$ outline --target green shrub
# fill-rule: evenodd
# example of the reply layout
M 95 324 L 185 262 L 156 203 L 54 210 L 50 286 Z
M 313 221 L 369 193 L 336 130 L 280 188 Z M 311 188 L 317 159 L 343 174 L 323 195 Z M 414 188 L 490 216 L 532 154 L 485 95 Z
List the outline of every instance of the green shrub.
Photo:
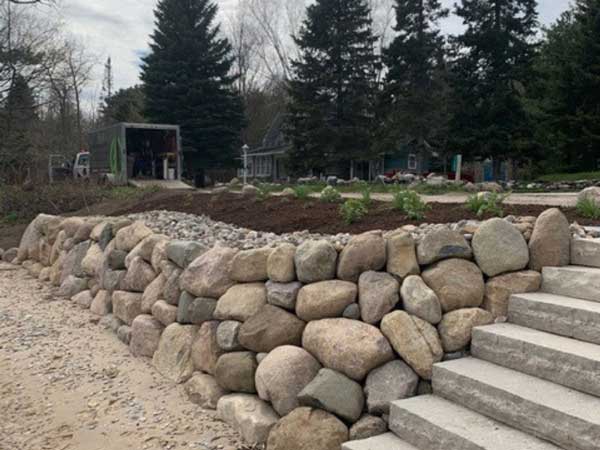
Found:
M 415 191 L 398 189 L 394 192 L 392 204 L 394 208 L 406 214 L 409 219 L 414 220 L 421 220 L 425 217 L 425 213 L 429 210 L 429 207 Z
M 471 195 L 467 200 L 466 205 L 469 210 L 481 217 L 487 214 L 490 214 L 497 217 L 501 217 L 504 215 L 503 204 L 509 194 L 502 194 L 490 192 Z
M 364 205 L 368 207 L 370 207 L 372 203 L 371 192 L 372 194 L 372 187 L 366 182 L 362 181 L 358 184 L 360 195 L 361 193 L 361 199 Z
M 600 205 L 590 198 L 584 198 L 579 200 L 576 207 L 577 213 L 581 216 L 585 218 L 596 220 L 600 220 Z
M 341 201 L 342 197 L 339 191 L 331 186 L 326 186 L 321 192 L 320 197 L 320 201 L 326 203 L 337 203 Z
M 256 200 L 260 202 L 264 201 L 270 196 L 271 192 L 270 186 L 266 184 L 262 183 L 257 186 L 256 186 L 258 190 L 256 198 Z
M 349 225 L 362 219 L 366 215 L 368 214 L 368 209 L 362 201 L 355 199 L 350 199 L 340 206 L 340 214 L 344 222 Z
M 297 185 L 299 186 L 293 187 L 296 198 L 301 199 L 306 199 L 310 196 L 310 191 L 306 186 L 302 185 Z

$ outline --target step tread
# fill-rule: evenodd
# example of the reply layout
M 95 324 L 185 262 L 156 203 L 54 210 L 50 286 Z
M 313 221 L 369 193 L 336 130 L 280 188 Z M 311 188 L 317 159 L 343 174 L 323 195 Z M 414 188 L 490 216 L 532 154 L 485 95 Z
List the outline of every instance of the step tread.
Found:
M 600 313 L 600 303 L 556 294 L 540 292 L 534 292 L 536 293 L 515 294 L 510 298 L 517 298 L 537 303 L 541 303 L 579 310 L 589 312 Z M 510 309 L 510 303 L 509 305 L 509 311 Z
M 567 265 L 569 266 L 555 267 L 544 267 L 544 269 L 548 269 L 562 271 L 568 271 L 576 273 L 581 272 L 586 272 L 600 275 L 600 268 L 585 266 L 571 265 Z
M 402 440 L 392 433 L 387 433 L 362 440 L 351 441 L 347 442 L 342 445 L 342 450 L 420 450 L 405 441 Z
M 392 408 L 390 424 L 392 430 L 402 438 L 402 426 L 407 426 L 414 432 L 414 424 L 407 425 L 402 413 L 407 413 L 412 417 L 416 416 L 434 426 L 443 429 L 445 433 L 451 434 L 474 444 L 473 448 L 484 450 L 558 450 L 559 447 L 505 425 L 437 396 L 420 396 L 409 399 L 392 402 Z M 430 428 L 423 431 L 424 439 L 436 439 Z M 442 448 L 453 448 L 445 446 Z M 445 443 L 440 441 L 440 445 Z
M 473 339 L 475 340 L 478 333 L 482 333 L 493 334 L 539 346 L 574 355 L 583 358 L 600 362 L 600 346 L 598 345 L 556 335 L 546 332 L 524 327 L 509 323 L 499 323 L 475 328 Z
M 490 386 L 496 389 L 508 392 L 525 400 L 596 425 L 600 426 L 600 399 L 596 397 L 526 374 L 475 358 L 463 358 L 463 359 L 436 364 L 434 368 L 434 375 L 437 370 L 438 376 L 443 376 L 442 371 L 451 371 L 463 377 L 473 379 L 480 383 Z

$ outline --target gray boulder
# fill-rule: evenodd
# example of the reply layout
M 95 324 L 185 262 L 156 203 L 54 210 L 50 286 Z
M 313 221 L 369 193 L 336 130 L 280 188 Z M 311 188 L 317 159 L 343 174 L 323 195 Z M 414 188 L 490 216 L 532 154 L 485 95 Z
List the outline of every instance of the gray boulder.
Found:
M 152 357 L 158 348 L 161 335 L 165 327 L 160 322 L 150 315 L 138 315 L 133 321 L 131 328 L 130 350 L 134 356 Z
M 214 377 L 210 375 L 197 372 L 184 384 L 184 388 L 189 400 L 193 403 L 198 405 L 202 408 L 216 410 L 219 399 L 227 394 L 227 392 L 219 386 Z
M 182 325 L 175 323 L 165 328 L 162 334 L 158 348 L 154 354 L 153 359 L 153 364 L 157 371 L 167 378 L 176 383 L 182 383 L 188 380 L 193 374 L 194 368 L 191 356 L 191 349 L 198 327 L 189 325 Z
M 455 258 L 459 258 L 470 259 L 472 255 L 472 250 L 462 234 L 456 231 L 453 231 L 447 228 L 441 228 L 434 231 L 427 233 L 420 242 L 417 247 L 417 254 L 419 265 L 428 265 L 444 259 Z
M 399 291 L 400 286 L 397 280 L 391 275 L 387 273 L 369 271 L 361 274 L 358 282 L 360 313 L 363 321 L 370 324 L 376 324 L 388 313 L 393 310 L 400 300 Z
M 312 283 L 335 278 L 337 258 L 338 254 L 334 247 L 328 241 L 323 240 L 319 241 L 306 241 L 297 248 L 294 259 L 298 280 L 304 283 Z
M 251 352 L 234 352 L 221 355 L 217 362 L 215 374 L 217 381 L 222 388 L 229 391 L 245 393 L 256 393 L 255 378 L 257 364 L 255 354 Z
M 62 297 L 70 298 L 87 289 L 87 279 L 81 278 L 75 277 L 77 276 L 70 275 L 61 283 L 58 295 Z
M 286 345 L 295 345 L 300 346 L 303 332 L 306 324 L 295 315 L 280 308 L 270 305 L 264 305 L 258 312 L 243 323 L 239 331 L 239 342 L 245 348 L 253 351 L 259 353 L 263 352 L 267 353 L 279 346 Z
M 239 331 L 242 324 L 241 322 L 228 320 L 219 323 L 216 336 L 218 345 L 223 351 L 228 352 L 238 351 L 243 350 L 243 346 L 239 342 Z
M 267 302 L 272 305 L 281 307 L 291 311 L 295 310 L 298 293 L 303 285 L 299 282 L 279 283 L 271 281 L 267 281 L 266 285 L 267 291 Z
M 215 309 L 217 304 L 217 300 L 208 298 L 195 298 L 186 292 L 183 292 L 180 297 L 178 308 L 177 322 L 184 324 L 191 324 L 200 325 L 205 322 L 212 320 Z
M 388 429 L 386 421 L 380 417 L 369 415 L 364 415 L 350 428 L 349 437 L 349 441 L 362 440 L 377 436 L 386 433 Z
M 403 302 L 403 309 L 410 314 L 418 317 L 430 323 L 435 324 L 439 323 L 442 318 L 442 314 L 441 305 L 438 297 L 433 290 L 428 287 L 420 276 L 413 275 L 406 278 L 402 284 L 401 290 L 401 294 Z
M 279 417 L 266 401 L 265 402 L 254 395 L 242 394 L 231 394 L 220 398 L 217 405 L 217 411 L 218 417 L 240 433 L 244 441 L 250 445 L 265 443 L 273 426 L 277 423 Z
M 353 423 L 359 419 L 363 409 L 365 399 L 361 385 L 342 374 L 330 369 L 325 368 L 320 370 L 316 377 L 298 394 L 298 399 L 301 405 L 326 410 L 338 416 L 348 422 Z
M 381 233 L 370 232 L 353 237 L 340 253 L 337 271 L 337 277 L 342 280 L 358 282 L 359 277 L 363 272 L 372 271 L 377 271 L 385 267 L 386 261 L 386 243 L 381 234 Z
M 395 360 L 373 370 L 367 377 L 365 385 L 365 391 L 367 402 L 368 412 L 377 416 L 390 414 L 390 403 L 394 401 L 411 397 L 416 394 L 419 377 L 407 364 L 399 360 Z
M 193 261 L 185 270 L 181 276 L 180 281 L 180 288 L 198 297 L 218 298 L 225 294 L 229 288 L 235 284 L 230 275 L 231 267 L 231 263 L 237 251 L 236 250 L 222 247 L 215 247 Z
M 191 241 L 174 240 L 167 243 L 165 250 L 167 257 L 182 269 L 185 269 L 190 263 L 203 254 L 208 251 L 207 247 L 197 242 Z

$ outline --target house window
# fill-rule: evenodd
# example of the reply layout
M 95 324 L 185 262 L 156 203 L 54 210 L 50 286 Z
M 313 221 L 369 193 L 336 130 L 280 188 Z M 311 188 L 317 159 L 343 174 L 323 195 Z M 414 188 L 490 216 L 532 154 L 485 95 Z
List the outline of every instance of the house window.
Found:
M 408 170 L 417 170 L 417 158 L 416 154 L 409 154 L 408 157 Z
M 256 176 L 261 176 L 263 177 L 271 175 L 272 165 L 272 160 L 270 156 L 257 156 Z

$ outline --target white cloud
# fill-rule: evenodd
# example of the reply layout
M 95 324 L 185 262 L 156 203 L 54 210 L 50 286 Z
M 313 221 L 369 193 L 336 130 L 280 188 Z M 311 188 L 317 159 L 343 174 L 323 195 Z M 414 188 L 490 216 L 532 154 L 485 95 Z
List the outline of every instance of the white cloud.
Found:
M 113 61 L 115 88 L 127 87 L 139 83 L 139 71 L 140 57 L 148 50 L 148 40 L 154 26 L 153 10 L 157 0 L 60 0 L 60 14 L 68 31 L 82 40 L 99 60 L 103 61 L 110 55 Z M 563 11 L 568 7 L 569 0 L 540 0 L 540 19 L 543 24 L 551 23 Z M 221 21 L 235 9 L 238 0 L 218 0 Z M 462 25 L 458 17 L 451 17 L 443 23 L 444 32 L 451 33 L 459 31 Z M 90 92 L 99 91 L 104 65 L 99 63 L 95 75 L 94 86 L 90 87 Z M 442 0 L 445 6 L 452 7 L 456 0 Z

